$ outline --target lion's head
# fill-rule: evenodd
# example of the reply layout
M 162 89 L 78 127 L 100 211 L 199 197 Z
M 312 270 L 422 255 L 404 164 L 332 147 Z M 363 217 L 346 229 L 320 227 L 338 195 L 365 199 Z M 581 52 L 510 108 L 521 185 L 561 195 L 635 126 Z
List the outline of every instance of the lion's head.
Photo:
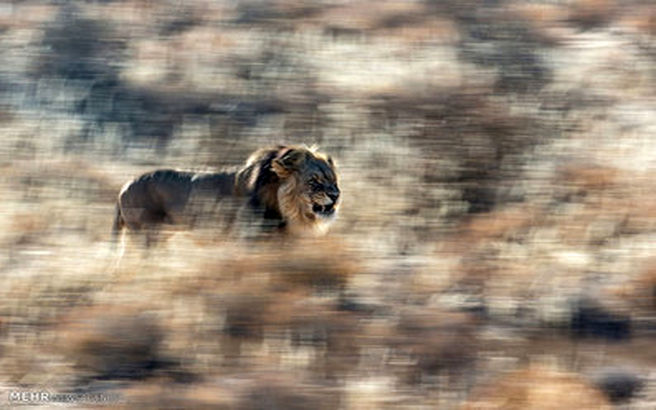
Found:
M 287 231 L 296 234 L 306 234 L 315 235 L 325 233 L 331 222 L 335 219 L 340 202 L 340 192 L 335 164 L 331 158 L 319 152 L 314 148 L 303 146 L 280 146 L 260 149 L 252 154 L 245 165 L 238 173 L 236 180 L 236 192 L 241 195 L 250 195 L 250 205 L 264 208 L 265 218 L 279 218 Z
M 290 231 L 297 233 L 307 232 L 317 234 L 325 233 L 330 223 L 335 219 L 340 202 L 340 192 L 335 164 L 330 157 L 320 153 L 314 149 L 305 147 L 280 147 L 271 163 L 271 169 L 279 179 L 280 183 L 276 193 L 279 210 Z

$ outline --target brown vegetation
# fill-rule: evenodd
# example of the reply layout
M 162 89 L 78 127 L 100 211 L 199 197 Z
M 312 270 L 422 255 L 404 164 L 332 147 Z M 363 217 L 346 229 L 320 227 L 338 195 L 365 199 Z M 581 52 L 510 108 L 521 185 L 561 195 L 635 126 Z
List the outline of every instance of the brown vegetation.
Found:
M 0 193 L 4 202 L 0 212 L 0 384 L 7 390 L 119 394 L 123 408 L 480 408 L 605 408 L 608 399 L 628 408 L 651 408 L 656 399 L 654 331 L 654 265 L 656 221 L 654 64 L 656 44 L 653 4 L 647 0 L 503 1 L 329 1 L 302 3 L 294 0 L 45 2 L 28 0 L 0 5 Z M 216 229 L 221 224 L 211 212 L 193 230 L 165 229 L 169 237 L 143 253 L 138 240 L 120 260 L 109 244 L 116 196 L 124 182 L 155 169 L 186 169 L 193 175 L 242 168 L 251 152 L 276 145 L 317 145 L 339 162 L 340 213 L 326 236 L 299 240 L 276 234 L 236 241 Z M 289 176 L 282 157 L 271 172 Z
M 504 376 L 484 387 L 463 405 L 463 409 L 524 409 L 539 410 L 570 408 L 585 409 L 611 409 L 610 403 L 606 400 L 601 392 L 574 374 L 539 367 L 520 370 Z

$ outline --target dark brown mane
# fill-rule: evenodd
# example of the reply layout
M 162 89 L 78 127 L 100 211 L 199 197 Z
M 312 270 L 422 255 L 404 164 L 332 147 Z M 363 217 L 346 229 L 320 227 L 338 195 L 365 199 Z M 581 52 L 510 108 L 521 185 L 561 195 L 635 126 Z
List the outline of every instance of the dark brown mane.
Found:
M 278 205 L 277 192 L 280 185 L 280 178 L 272 169 L 273 160 L 279 155 L 280 150 L 284 149 L 284 146 L 278 146 L 274 148 L 260 150 L 251 155 L 245 167 L 238 172 L 237 181 L 237 187 L 236 191 L 243 195 L 249 195 L 249 204 L 255 208 L 264 207 L 267 213 L 277 215 L 281 220 L 280 210 Z

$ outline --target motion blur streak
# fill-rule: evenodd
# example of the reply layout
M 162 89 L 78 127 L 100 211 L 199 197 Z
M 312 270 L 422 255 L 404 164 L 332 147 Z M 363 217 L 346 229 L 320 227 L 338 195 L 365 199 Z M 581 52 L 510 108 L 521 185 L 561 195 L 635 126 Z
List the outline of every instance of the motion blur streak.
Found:
M 391 0 L 387 1 L 205 0 L 181 1 L 117 0 L 75 2 L 25 0 L 0 2 L 0 244 L 0 386 L 7 391 L 116 397 L 124 408 L 336 409 L 457 408 L 656 408 L 656 114 L 656 8 L 651 0 Z M 165 228 L 167 238 L 146 250 L 138 242 L 126 247 L 123 256 L 110 243 L 117 195 L 125 181 L 159 168 L 215 173 L 239 167 L 252 151 L 277 144 L 313 146 L 334 159 L 339 173 L 339 214 L 325 238 L 299 238 L 270 234 L 253 239 L 216 230 L 210 221 L 192 229 Z M 29 404 L 49 407 L 43 400 Z

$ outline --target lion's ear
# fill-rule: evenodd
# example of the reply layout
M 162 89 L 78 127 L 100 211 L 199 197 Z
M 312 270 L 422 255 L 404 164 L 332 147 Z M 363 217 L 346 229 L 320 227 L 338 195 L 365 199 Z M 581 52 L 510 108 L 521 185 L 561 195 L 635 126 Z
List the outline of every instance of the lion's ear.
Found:
M 289 149 L 281 154 L 273 160 L 272 165 L 272 169 L 279 177 L 283 178 L 289 176 L 293 172 L 299 169 L 299 167 L 305 159 L 306 153 L 300 150 L 294 149 Z

